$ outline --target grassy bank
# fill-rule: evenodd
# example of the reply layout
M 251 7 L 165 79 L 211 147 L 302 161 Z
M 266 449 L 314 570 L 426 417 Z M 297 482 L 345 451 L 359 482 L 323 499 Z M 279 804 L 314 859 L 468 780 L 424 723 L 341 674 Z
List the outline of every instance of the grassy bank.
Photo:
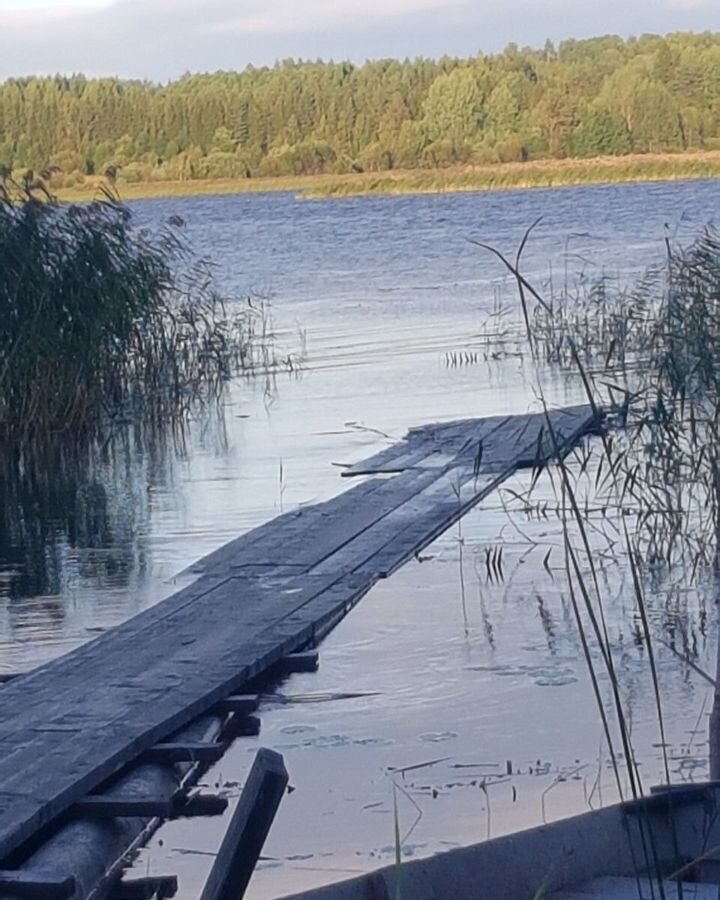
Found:
M 388 195 L 541 188 L 591 184 L 645 182 L 713 178 L 720 177 L 720 151 L 689 154 L 651 154 L 585 159 L 546 160 L 428 170 L 401 170 L 340 175 L 292 176 L 265 178 L 151 182 L 119 185 L 123 198 L 128 200 L 164 197 L 279 191 L 296 192 L 307 198 L 324 198 L 372 195 Z M 100 182 L 89 179 L 84 185 L 58 191 L 60 199 L 75 201 L 92 199 Z

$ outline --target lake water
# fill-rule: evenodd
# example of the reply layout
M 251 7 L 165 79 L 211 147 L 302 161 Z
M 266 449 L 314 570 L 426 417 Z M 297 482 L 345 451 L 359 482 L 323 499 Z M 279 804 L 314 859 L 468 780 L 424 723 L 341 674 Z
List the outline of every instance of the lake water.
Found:
M 355 461 L 400 438 L 409 427 L 435 420 L 523 412 L 537 406 L 538 383 L 553 403 L 578 402 L 579 388 L 572 380 L 536 370 L 521 356 L 488 352 L 483 336 L 499 303 L 516 322 L 519 312 L 499 262 L 466 240 L 483 239 L 512 255 L 526 227 L 542 215 L 525 254 L 523 272 L 546 291 L 605 272 L 625 279 L 663 258 L 665 237 L 687 241 L 716 218 L 720 184 L 687 183 L 308 202 L 283 194 L 148 201 L 132 205 L 139 222 L 154 226 L 180 214 L 195 251 L 212 257 L 228 293 L 271 295 L 278 353 L 304 357 L 302 368 L 268 383 L 261 379 L 233 384 L 226 404 L 224 429 L 196 423 L 181 454 L 120 453 L 79 480 L 58 485 L 52 504 L 34 496 L 4 530 L 0 549 L 0 672 L 37 666 L 175 591 L 190 563 L 238 534 L 295 505 L 323 500 L 344 488 L 336 463 Z M 501 492 L 481 506 L 413 563 L 374 589 L 323 644 L 318 674 L 294 676 L 262 706 L 263 734 L 238 741 L 207 779 L 234 797 L 259 744 L 284 753 L 295 791 L 285 798 L 249 896 L 261 900 L 393 861 L 393 778 L 408 856 L 428 854 L 608 802 L 614 795 L 599 719 L 578 641 L 561 564 L 561 524 L 556 515 L 506 509 L 512 495 Z M 631 589 L 620 572 L 607 571 L 607 605 L 641 772 L 648 786 L 662 777 L 661 755 L 645 651 L 637 633 Z M 704 776 L 709 689 L 660 644 L 659 661 L 673 774 L 678 779 Z M 181 898 L 196 898 L 225 823 L 212 819 L 202 824 L 173 823 L 140 855 L 139 868 L 181 875 Z M 682 628 L 692 637 L 701 663 L 712 669 L 716 630 L 701 597 L 679 593 L 676 606 L 656 608 L 652 627 L 665 639 Z M 489 580 L 484 563 L 488 550 L 503 545 L 505 556 L 503 579 Z M 553 497 L 549 480 L 537 486 L 538 509 Z M 474 353 L 471 365 L 449 365 L 449 354 Z M 338 691 L 368 692 L 357 699 L 329 700 Z

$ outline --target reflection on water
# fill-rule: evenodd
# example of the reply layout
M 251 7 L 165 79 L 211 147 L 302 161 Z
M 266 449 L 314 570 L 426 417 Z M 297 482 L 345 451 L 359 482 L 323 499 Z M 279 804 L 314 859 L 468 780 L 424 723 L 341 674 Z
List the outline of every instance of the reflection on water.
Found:
M 308 350 L 304 369 L 278 377 L 274 384 L 240 381 L 227 392 L 223 421 L 193 421 L 183 442 L 153 443 L 131 435 L 79 460 L 58 454 L 0 477 L 0 671 L 22 671 L 65 651 L 175 591 L 194 560 L 284 509 L 321 500 L 345 488 L 335 464 L 365 458 L 415 425 L 441 419 L 524 412 L 535 405 L 539 380 L 552 403 L 569 404 L 583 397 L 575 381 L 539 371 L 514 353 L 488 353 L 484 333 L 499 300 L 514 302 L 496 263 L 463 240 L 468 235 L 488 239 L 510 252 L 530 221 L 545 216 L 525 254 L 528 275 L 557 284 L 572 273 L 634 272 L 663 254 L 664 222 L 688 237 L 713 218 L 720 194 L 716 183 L 695 183 L 302 203 L 284 195 L 149 201 L 135 206 L 142 221 L 156 222 L 178 213 L 189 223 L 189 238 L 200 252 L 210 252 L 234 295 L 257 289 L 272 291 L 279 354 Z M 426 854 L 612 800 L 612 776 L 569 602 L 549 484 L 544 483 L 548 504 L 506 515 L 511 495 L 501 492 L 391 579 L 377 587 L 323 644 L 319 674 L 293 676 L 282 694 L 361 693 L 365 695 L 309 704 L 268 699 L 263 708 L 263 734 L 238 742 L 210 777 L 235 797 L 259 742 L 284 752 L 296 791 L 285 799 L 252 895 L 267 898 L 392 860 L 392 775 L 400 787 L 406 853 Z M 609 620 L 644 780 L 651 785 L 661 771 L 645 651 L 629 585 L 608 567 L 605 583 Z M 674 776 L 687 779 L 704 774 L 707 689 L 662 643 L 658 650 Z M 209 820 L 202 828 L 175 822 L 138 865 L 182 874 L 182 897 L 194 897 L 225 823 Z M 653 626 L 657 634 L 693 649 L 707 668 L 716 630 L 707 624 L 703 598 L 663 585 L 657 596 Z

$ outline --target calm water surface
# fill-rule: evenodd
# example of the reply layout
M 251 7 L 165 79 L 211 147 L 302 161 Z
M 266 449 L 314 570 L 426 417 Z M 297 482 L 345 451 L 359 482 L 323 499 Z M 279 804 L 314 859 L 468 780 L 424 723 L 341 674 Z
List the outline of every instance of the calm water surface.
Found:
M 524 271 L 548 292 L 571 280 L 609 273 L 623 279 L 662 259 L 665 236 L 687 240 L 715 218 L 720 185 L 705 182 L 503 193 L 307 202 L 283 194 L 154 201 L 133 204 L 139 221 L 152 226 L 180 214 L 195 250 L 216 260 L 219 279 L 232 294 L 270 294 L 279 353 L 306 354 L 302 370 L 275 379 L 236 383 L 228 395 L 224 429 L 196 422 L 181 453 L 118 453 L 98 468 L 27 499 L 0 543 L 0 670 L 31 669 L 175 591 L 187 565 L 232 537 L 292 506 L 325 498 L 343 489 L 335 464 L 356 460 L 403 436 L 408 427 L 433 420 L 527 411 L 535 405 L 538 382 L 554 403 L 574 402 L 580 397 L 575 383 L 535 370 L 518 355 L 485 358 L 482 336 L 498 303 L 515 304 L 499 264 L 465 240 L 475 236 L 512 253 L 528 224 L 543 216 L 526 252 Z M 295 791 L 285 799 L 250 895 L 261 900 L 393 861 L 393 771 L 417 766 L 396 779 L 406 856 L 428 854 L 607 802 L 615 796 L 599 722 L 569 605 L 560 552 L 561 526 L 555 515 L 505 510 L 511 494 L 494 496 L 398 575 L 377 587 L 323 644 L 320 673 L 293 677 L 263 705 L 261 738 L 240 740 L 207 779 L 234 797 L 259 744 L 284 752 Z M 642 641 L 637 640 L 632 594 L 621 573 L 608 570 L 606 585 L 612 632 L 643 776 L 650 785 L 662 774 L 657 729 Z M 659 660 L 674 778 L 700 777 L 705 773 L 707 689 L 661 646 Z M 181 897 L 195 897 L 222 834 L 223 821 L 172 824 L 140 857 L 139 868 L 181 874 Z M 657 608 L 652 625 L 665 638 L 681 626 L 693 634 L 701 661 L 711 668 L 715 619 L 707 626 L 702 598 L 679 593 L 675 608 Z M 488 579 L 485 554 L 502 543 L 505 554 L 503 579 Z M 447 354 L 479 350 L 473 365 L 449 367 Z M 355 700 L 327 699 L 338 690 L 368 692 Z

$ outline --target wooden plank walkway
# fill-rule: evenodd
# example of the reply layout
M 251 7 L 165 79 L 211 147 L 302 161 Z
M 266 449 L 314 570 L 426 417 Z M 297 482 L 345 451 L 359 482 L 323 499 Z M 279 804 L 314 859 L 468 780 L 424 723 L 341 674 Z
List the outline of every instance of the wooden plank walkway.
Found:
M 562 453 L 598 425 L 590 407 L 576 407 L 543 414 L 464 421 L 414 429 L 403 442 L 346 471 L 344 475 L 397 473 L 363 482 L 330 501 L 285 514 L 226 545 L 193 567 L 198 580 L 176 594 L 71 653 L 0 687 L 0 864 L 22 844 L 129 763 L 292 652 L 309 645 L 342 618 L 373 585 L 425 547 L 520 466 L 552 458 L 550 428 Z

